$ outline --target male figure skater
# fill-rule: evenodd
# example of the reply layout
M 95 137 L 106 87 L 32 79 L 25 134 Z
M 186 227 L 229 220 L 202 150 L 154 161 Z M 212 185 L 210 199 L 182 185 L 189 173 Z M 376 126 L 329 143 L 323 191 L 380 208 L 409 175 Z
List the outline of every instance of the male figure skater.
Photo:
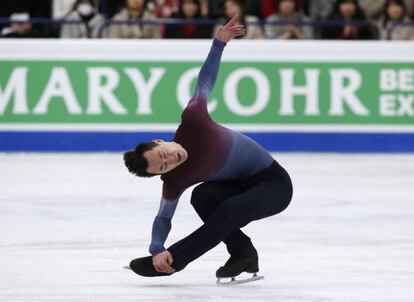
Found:
M 231 258 L 215 272 L 218 278 L 234 277 L 243 272 L 258 273 L 258 254 L 249 237 L 239 229 L 252 221 L 278 214 L 289 205 L 292 195 L 292 185 L 288 173 L 272 158 L 270 154 L 254 141 L 242 134 L 220 126 L 211 119 L 207 110 L 207 100 L 216 80 L 223 49 L 230 40 L 245 33 L 244 26 L 236 24 L 239 17 L 235 16 L 217 32 L 208 56 L 199 73 L 195 92 L 183 113 L 181 123 L 172 142 L 157 140 L 137 145 L 134 151 L 124 152 L 124 161 L 129 171 L 137 176 L 146 177 L 161 175 L 163 182 L 162 196 L 159 211 L 153 223 L 152 238 L 149 251 L 152 256 L 139 258 L 131 261 L 130 268 L 137 274 L 148 277 L 169 275 L 183 269 L 190 263 L 223 241 L 226 245 Z M 180 196 L 188 187 L 201 182 L 192 192 L 191 203 L 204 224 L 188 236 L 165 249 L 164 244 L 171 228 L 171 222 Z

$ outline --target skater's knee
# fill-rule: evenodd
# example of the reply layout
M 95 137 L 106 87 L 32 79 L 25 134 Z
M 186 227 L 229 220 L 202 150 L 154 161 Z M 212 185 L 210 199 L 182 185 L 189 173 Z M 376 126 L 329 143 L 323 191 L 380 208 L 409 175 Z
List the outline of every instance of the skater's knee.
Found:
M 292 198 L 292 191 L 290 190 L 288 190 L 288 192 L 282 196 L 281 196 L 279 201 L 278 199 L 278 206 L 275 210 L 275 213 L 273 214 L 278 214 L 282 212 L 287 209 L 291 202 Z

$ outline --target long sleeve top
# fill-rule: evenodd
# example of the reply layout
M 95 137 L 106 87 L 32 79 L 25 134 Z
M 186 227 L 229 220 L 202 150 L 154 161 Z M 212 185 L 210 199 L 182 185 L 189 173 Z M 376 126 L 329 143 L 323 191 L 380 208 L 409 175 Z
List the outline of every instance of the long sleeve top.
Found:
M 165 250 L 164 245 L 171 228 L 171 221 L 181 194 L 189 187 L 197 183 L 207 181 L 231 181 L 244 180 L 270 166 L 274 160 L 268 152 L 251 139 L 240 133 L 221 126 L 213 121 L 207 110 L 207 101 L 210 93 L 214 86 L 219 68 L 222 52 L 226 44 L 215 38 L 207 58 L 202 66 L 197 80 L 196 91 L 183 112 L 181 122 L 175 134 L 174 141 L 180 144 L 188 153 L 187 160 L 173 170 L 162 175 L 163 187 L 159 211 L 154 220 L 152 231 L 152 239 L 149 250 L 150 254 L 155 255 Z

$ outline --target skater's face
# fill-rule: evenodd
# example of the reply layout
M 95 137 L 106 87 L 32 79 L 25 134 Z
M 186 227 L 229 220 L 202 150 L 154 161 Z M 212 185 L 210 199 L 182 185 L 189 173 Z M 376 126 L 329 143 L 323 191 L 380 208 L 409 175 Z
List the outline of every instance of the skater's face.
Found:
M 168 172 L 180 165 L 187 160 L 188 154 L 186 150 L 179 144 L 175 142 L 166 142 L 162 140 L 152 140 L 158 145 L 152 149 L 148 151 L 144 152 L 143 156 L 147 159 L 148 163 L 148 167 L 146 171 L 152 174 L 163 174 Z

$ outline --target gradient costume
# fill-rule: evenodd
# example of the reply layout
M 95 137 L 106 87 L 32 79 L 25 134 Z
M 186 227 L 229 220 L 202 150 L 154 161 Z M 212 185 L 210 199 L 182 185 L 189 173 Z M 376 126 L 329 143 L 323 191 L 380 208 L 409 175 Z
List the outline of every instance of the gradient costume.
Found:
M 215 38 L 207 58 L 199 73 L 195 93 L 182 114 L 182 121 L 173 139 L 189 153 L 186 161 L 171 171 L 162 175 L 163 185 L 162 197 L 159 211 L 153 223 L 151 244 L 149 250 L 152 256 L 165 250 L 164 244 L 171 228 L 171 221 L 181 194 L 190 186 L 202 182 L 192 193 L 191 203 L 204 222 L 202 226 L 188 236 L 168 248 L 173 257 L 173 267 L 178 271 L 222 241 L 226 243 L 230 255 L 257 255 L 250 239 L 239 229 L 250 222 L 279 213 L 289 205 L 292 195 L 292 185 L 288 174 L 263 148 L 251 139 L 244 135 L 221 126 L 212 120 L 207 110 L 208 97 L 215 84 L 222 52 L 226 44 Z

